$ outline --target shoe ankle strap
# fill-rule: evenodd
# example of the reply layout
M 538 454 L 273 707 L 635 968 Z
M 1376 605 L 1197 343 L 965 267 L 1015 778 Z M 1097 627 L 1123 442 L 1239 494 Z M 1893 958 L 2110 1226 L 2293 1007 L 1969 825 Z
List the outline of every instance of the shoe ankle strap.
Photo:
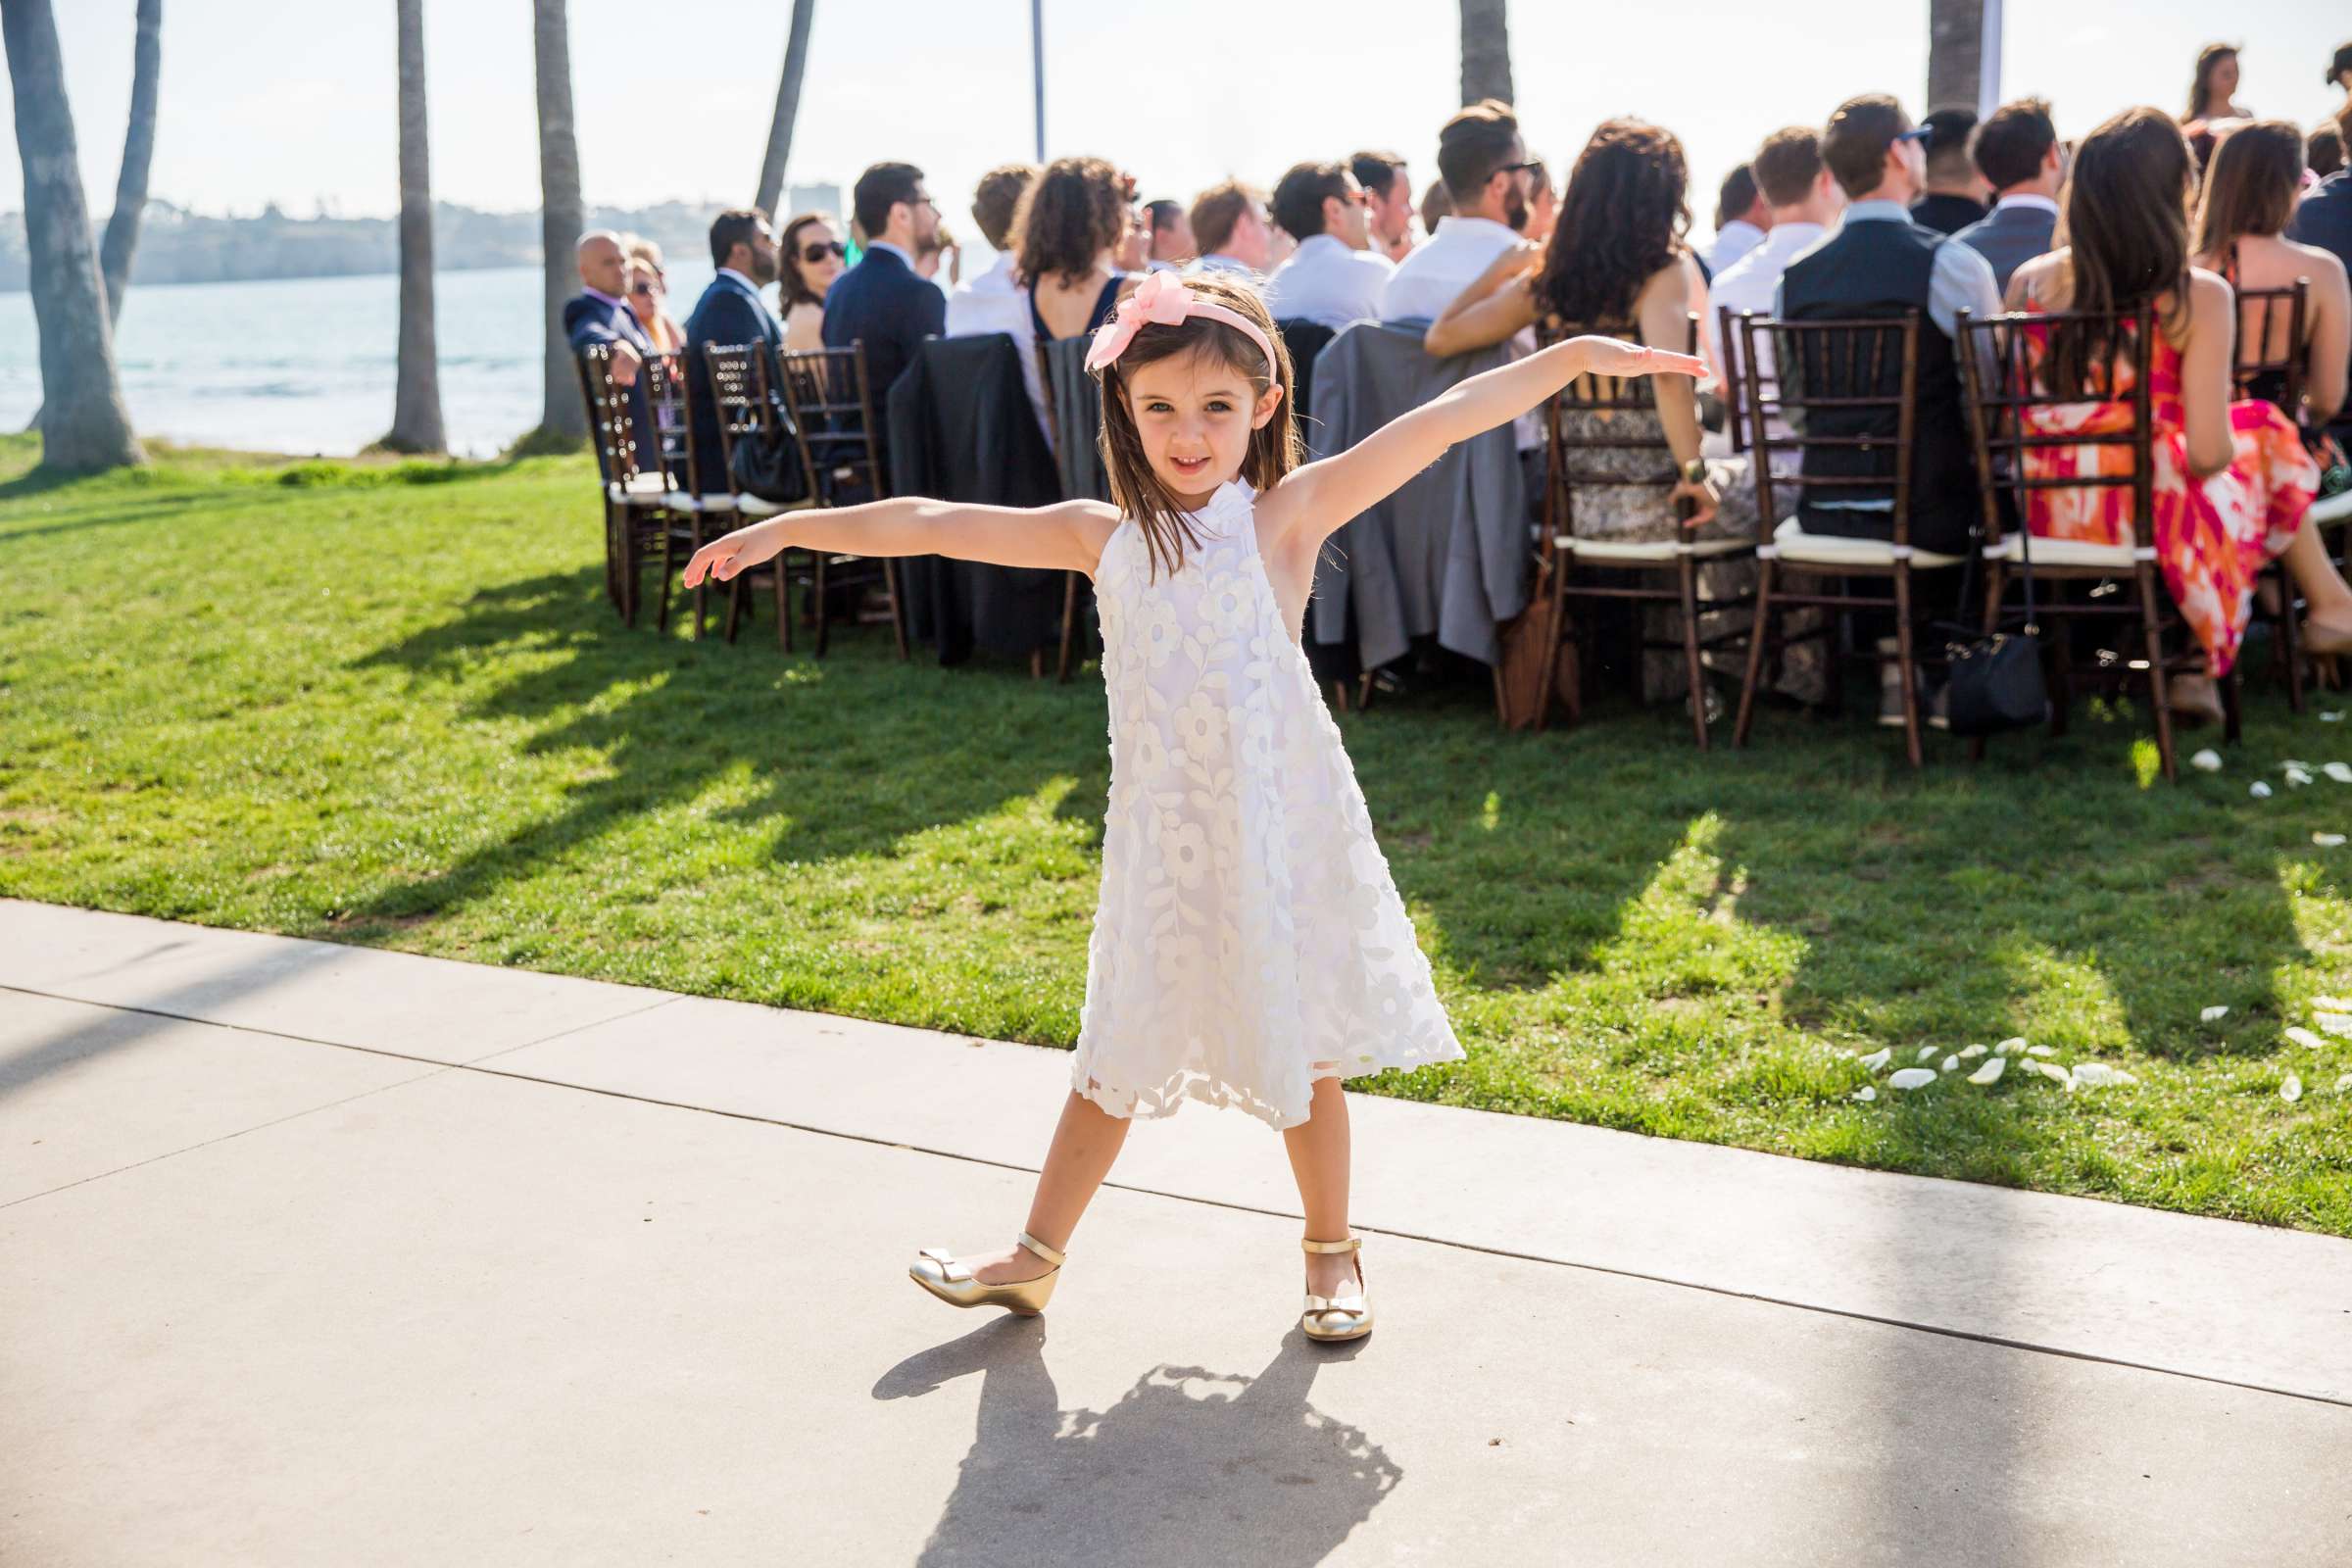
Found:
M 1360 1236 L 1351 1235 L 1342 1241 L 1319 1241 L 1302 1238 L 1301 1245 L 1304 1250 L 1310 1253 L 1336 1253 L 1355 1251 L 1361 1248 Z
M 1053 1265 L 1058 1266 L 1064 1262 L 1067 1253 L 1049 1247 L 1024 1231 L 1017 1233 L 1017 1242 Z

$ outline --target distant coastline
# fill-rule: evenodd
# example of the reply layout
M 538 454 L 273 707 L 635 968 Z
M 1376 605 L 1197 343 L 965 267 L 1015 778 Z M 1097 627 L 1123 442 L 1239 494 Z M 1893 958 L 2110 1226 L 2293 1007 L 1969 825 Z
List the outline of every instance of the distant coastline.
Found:
M 229 218 L 196 215 L 158 199 L 147 206 L 133 262 L 132 284 L 225 282 L 397 273 L 399 268 L 397 218 L 291 218 L 271 206 L 256 217 Z M 437 202 L 434 226 L 435 271 L 460 271 L 540 264 L 540 213 L 492 213 Z M 668 256 L 702 254 L 710 222 L 723 204 L 671 202 L 643 208 L 590 208 L 587 225 L 633 231 L 656 240 Z M 28 260 L 22 213 L 0 214 L 0 293 L 23 292 L 28 288 Z M 839 205 L 838 190 L 800 187 L 790 194 L 814 206 Z

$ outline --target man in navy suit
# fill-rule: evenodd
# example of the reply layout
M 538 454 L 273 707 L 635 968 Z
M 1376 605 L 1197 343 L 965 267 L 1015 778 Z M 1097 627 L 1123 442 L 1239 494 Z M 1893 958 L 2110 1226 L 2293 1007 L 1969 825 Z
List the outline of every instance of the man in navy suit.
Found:
M 2058 215 L 2057 194 L 2063 179 L 2063 160 L 2047 102 L 2029 98 L 2004 105 L 1977 128 L 1971 152 L 1980 172 L 1996 192 L 1997 200 L 1989 215 L 1960 229 L 1953 237 L 1983 254 L 1992 266 L 1998 285 L 2005 290 L 2013 272 L 2027 261 L 2051 249 Z
M 694 416 L 692 436 L 699 488 L 707 494 L 730 490 L 704 349 L 708 345 L 763 345 L 771 398 L 780 397 L 784 330 L 760 291 L 778 276 L 778 249 L 768 216 L 759 208 L 725 211 L 714 220 L 709 234 L 715 273 L 685 323 L 689 384 Z
M 922 171 L 905 163 L 880 163 L 866 169 L 854 187 L 854 208 L 858 222 L 868 238 L 861 261 L 835 280 L 825 298 L 822 339 L 828 349 L 863 343 L 877 458 L 885 457 L 884 411 L 891 386 L 918 356 L 923 338 L 946 333 L 946 295 L 913 270 L 918 247 L 938 232 L 939 213 L 925 189 Z
M 654 428 L 638 379 L 643 358 L 655 351 L 645 330 L 625 301 L 628 262 L 617 235 L 601 229 L 582 236 L 575 255 L 583 292 L 564 304 L 563 324 L 575 356 L 594 346 L 610 349 L 613 383 L 629 391 L 632 419 L 642 461 L 650 463 Z M 600 472 L 606 471 L 602 445 L 597 444 Z

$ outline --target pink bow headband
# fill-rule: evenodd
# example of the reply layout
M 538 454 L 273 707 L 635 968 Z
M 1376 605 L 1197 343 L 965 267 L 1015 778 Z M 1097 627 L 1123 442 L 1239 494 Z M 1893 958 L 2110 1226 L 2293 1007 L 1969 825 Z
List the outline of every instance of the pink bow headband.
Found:
M 1242 313 L 1197 296 L 1174 272 L 1151 272 L 1132 294 L 1120 301 L 1112 318 L 1098 329 L 1084 363 L 1089 371 L 1110 365 L 1122 355 L 1140 329 L 1147 324 L 1177 324 L 1191 317 L 1203 317 L 1232 326 L 1246 333 L 1265 354 L 1270 377 L 1275 373 L 1276 356 L 1266 333 Z

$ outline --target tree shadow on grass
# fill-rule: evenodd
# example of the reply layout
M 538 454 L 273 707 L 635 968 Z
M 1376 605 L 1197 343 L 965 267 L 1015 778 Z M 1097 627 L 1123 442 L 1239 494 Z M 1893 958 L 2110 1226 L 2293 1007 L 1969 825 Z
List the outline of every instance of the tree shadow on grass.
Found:
M 514 663 L 520 671 L 461 710 L 470 720 L 520 720 L 538 725 L 520 747 L 527 756 L 582 751 L 602 759 L 602 773 L 570 790 L 561 813 L 473 851 L 433 877 L 387 887 L 338 919 L 337 934 L 474 902 L 556 861 L 633 817 L 686 804 L 746 761 L 765 785 L 758 801 L 713 813 L 712 820 L 740 827 L 779 822 L 773 858 L 796 862 L 890 854 L 910 834 L 994 813 L 1064 777 L 1080 780 L 1060 808 L 1082 814 L 1088 785 L 1102 778 L 1100 691 L 1051 687 L 1020 677 L 900 664 L 878 626 L 838 634 L 827 660 L 777 654 L 767 629 L 749 624 L 731 646 L 712 628 L 699 644 L 679 635 L 674 604 L 671 636 L 654 635 L 649 611 L 634 631 L 613 624 L 598 571 L 547 573 L 476 591 L 451 619 L 352 660 L 352 667 L 403 669 L 419 682 L 459 677 L 485 660 Z

